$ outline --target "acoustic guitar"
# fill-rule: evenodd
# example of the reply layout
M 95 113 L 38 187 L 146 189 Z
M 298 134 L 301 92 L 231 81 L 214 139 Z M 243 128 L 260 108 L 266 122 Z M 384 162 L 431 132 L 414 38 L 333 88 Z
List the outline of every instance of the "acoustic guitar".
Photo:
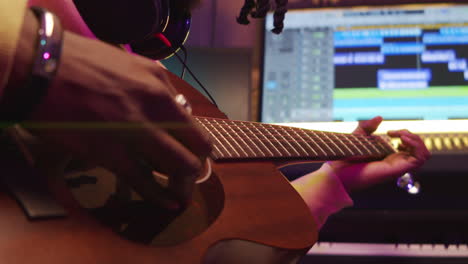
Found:
M 2 263 L 81 263 L 126 263 L 203 263 L 205 256 L 213 246 L 222 241 L 235 240 L 244 240 L 282 249 L 305 253 L 317 241 L 317 229 L 313 218 L 306 205 L 284 176 L 276 168 L 285 162 L 334 160 L 347 158 L 360 159 L 380 159 L 395 151 L 389 143 L 380 137 L 313 131 L 296 128 L 251 122 L 230 120 L 195 89 L 173 74 L 167 72 L 178 91 L 187 97 L 193 108 L 193 114 L 198 122 L 212 137 L 213 147 L 210 177 L 196 186 L 193 203 L 181 214 L 173 217 L 146 243 L 132 241 L 121 236 L 116 230 L 93 217 L 89 210 L 83 209 L 62 177 L 40 175 L 48 186 L 54 200 L 65 209 L 67 216 L 41 220 L 31 220 L 26 217 L 18 203 L 7 192 L 4 183 L 0 197 L 1 216 L 0 221 L 0 259 Z M 139 216 L 144 224 L 157 224 L 159 212 L 154 211 Z M 2 155 L 2 168 L 16 164 L 8 160 L 10 155 Z M 20 170 L 4 169 L 2 175 L 24 173 Z

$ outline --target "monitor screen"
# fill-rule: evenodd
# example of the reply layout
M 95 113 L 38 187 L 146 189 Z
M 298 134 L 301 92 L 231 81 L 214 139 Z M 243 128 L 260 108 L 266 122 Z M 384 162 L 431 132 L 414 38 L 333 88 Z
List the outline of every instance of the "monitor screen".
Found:
M 289 10 L 286 14 L 283 33 L 278 35 L 271 32 L 274 17 L 270 13 L 265 21 L 264 31 L 260 117 L 262 122 L 275 123 L 328 121 L 354 121 L 368 119 L 377 115 L 383 116 L 385 120 L 433 120 L 468 119 L 468 5 L 443 5 L 427 4 L 393 6 Z

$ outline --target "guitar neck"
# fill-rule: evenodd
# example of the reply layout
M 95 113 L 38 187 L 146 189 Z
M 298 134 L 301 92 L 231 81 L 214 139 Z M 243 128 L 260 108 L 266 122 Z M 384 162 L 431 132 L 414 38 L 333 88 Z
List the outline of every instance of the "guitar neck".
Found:
M 266 159 L 270 160 L 274 159 L 303 160 L 303 159 L 315 161 L 334 160 L 350 158 L 357 159 L 381 159 L 395 151 L 387 141 L 380 137 L 318 131 L 275 125 L 243 121 L 235 121 L 222 119 L 202 117 L 196 117 L 196 119 L 203 128 L 209 133 L 212 138 L 214 147 L 212 154 L 212 158 L 216 160 L 247 159 Z

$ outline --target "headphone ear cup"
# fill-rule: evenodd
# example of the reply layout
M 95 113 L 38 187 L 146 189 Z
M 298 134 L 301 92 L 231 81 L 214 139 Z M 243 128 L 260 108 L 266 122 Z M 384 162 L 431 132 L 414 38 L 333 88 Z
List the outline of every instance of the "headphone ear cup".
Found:
M 125 44 L 137 39 L 143 39 L 156 30 L 161 30 L 166 23 L 168 16 L 168 11 L 167 0 L 73 0 L 76 7 L 85 22 L 96 37 L 104 41 L 117 44 Z
M 157 32 L 141 41 L 137 41 L 129 43 L 133 52 L 152 59 L 157 60 L 167 59 L 180 49 L 187 39 L 189 34 L 191 21 L 191 15 L 187 12 L 183 12 L 179 13 L 171 10 L 169 22 L 164 32 L 160 33 Z M 157 35 L 161 34 L 170 42 L 170 46 Z

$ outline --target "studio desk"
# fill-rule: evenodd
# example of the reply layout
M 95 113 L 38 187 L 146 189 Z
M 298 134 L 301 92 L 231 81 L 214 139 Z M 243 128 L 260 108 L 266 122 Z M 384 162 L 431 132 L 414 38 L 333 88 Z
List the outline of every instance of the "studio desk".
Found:
M 414 174 L 421 187 L 419 194 L 411 194 L 397 187 L 394 181 L 375 186 L 369 189 L 351 194 L 355 205 L 330 217 L 320 232 L 319 241 L 310 251 L 301 263 L 396 263 L 400 264 L 409 263 L 468 263 L 468 122 L 463 120 L 447 122 L 420 122 L 415 126 L 410 122 L 389 122 L 383 124 L 376 134 L 383 133 L 387 130 L 407 127 L 422 137 L 432 156 L 421 169 Z M 311 170 L 316 169 L 318 165 L 301 164 L 284 168 L 283 172 L 289 178 L 297 177 Z M 324 126 L 297 124 L 295 126 L 339 132 L 351 131 L 356 124 L 348 124 L 345 128 L 335 125 Z

